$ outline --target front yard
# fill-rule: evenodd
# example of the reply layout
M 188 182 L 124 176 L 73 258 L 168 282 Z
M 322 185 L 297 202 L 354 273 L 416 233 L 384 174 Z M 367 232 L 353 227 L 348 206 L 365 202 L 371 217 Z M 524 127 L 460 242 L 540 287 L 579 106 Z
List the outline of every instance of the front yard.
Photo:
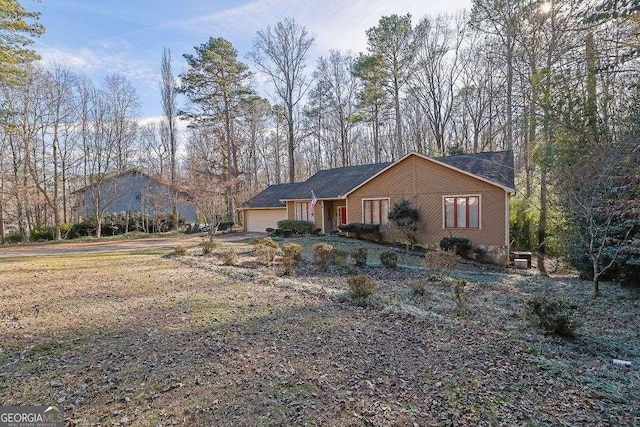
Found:
M 58 404 L 73 425 L 537 425 L 638 425 L 640 417 L 640 298 L 637 291 L 606 282 L 600 299 L 592 300 L 590 283 L 569 278 L 553 279 L 526 272 L 464 262 L 450 272 L 451 277 L 465 279 L 463 316 L 447 282 L 429 281 L 420 255 L 398 251 L 399 269 L 391 270 L 380 265 L 377 252 L 389 249 L 343 238 L 296 239 L 305 249 L 302 262 L 289 277 L 282 277 L 282 266 L 259 264 L 249 242 L 229 243 L 205 257 L 199 248 L 189 248 L 185 256 L 168 256 L 157 251 L 3 259 L 0 268 L 0 401 L 5 405 Z M 531 326 L 523 311 L 526 300 L 538 295 L 569 301 L 577 325 L 572 339 L 547 336 Z M 367 245 L 370 256 L 363 270 L 351 265 L 321 271 L 312 264 L 311 245 L 322 240 L 348 252 L 355 246 Z M 369 274 L 377 280 L 379 293 L 367 301 L 351 301 L 345 280 L 353 273 Z M 222 266 L 219 253 L 232 247 L 241 255 L 237 266 Z M 424 296 L 413 293 L 415 282 L 427 284 Z M 613 364 L 613 358 L 632 362 L 630 366 Z

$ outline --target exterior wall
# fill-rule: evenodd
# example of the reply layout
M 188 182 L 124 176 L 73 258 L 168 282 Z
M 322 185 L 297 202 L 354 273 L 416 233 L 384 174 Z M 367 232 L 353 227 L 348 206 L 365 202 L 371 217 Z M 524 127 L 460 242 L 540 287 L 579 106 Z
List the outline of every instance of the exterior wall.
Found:
M 314 228 L 320 228 L 323 233 L 328 232 L 323 229 L 323 207 L 326 202 L 318 200 L 314 208 L 313 217 Z M 286 218 L 290 220 L 295 220 L 295 201 L 287 201 L 286 204 L 287 216 Z M 307 200 L 299 200 L 302 202 L 311 202 L 311 199 Z M 325 227 L 326 225 L 326 218 L 325 220 Z
M 428 246 L 437 246 L 443 237 L 467 237 L 475 246 L 482 246 L 489 250 L 489 255 L 497 262 L 504 263 L 508 262 L 508 255 L 506 251 L 508 247 L 508 226 L 508 207 L 505 208 L 506 193 L 503 189 L 418 156 L 409 156 L 380 175 L 376 177 L 349 195 L 347 199 L 347 208 L 348 222 L 362 222 L 362 198 L 390 198 L 390 211 L 396 202 L 406 199 L 420 212 L 418 227 L 418 243 Z M 480 229 L 445 229 L 443 201 L 444 196 L 462 196 L 465 195 L 480 195 Z
M 95 206 L 99 199 L 101 213 L 139 212 L 150 214 L 170 214 L 172 210 L 172 196 L 169 188 L 140 173 L 127 173 L 115 178 L 107 180 L 99 187 L 89 188 L 84 191 L 78 204 L 78 213 L 86 215 L 81 220 L 95 216 Z M 178 207 L 178 212 L 185 222 L 195 222 L 197 218 L 195 204 L 179 200 Z

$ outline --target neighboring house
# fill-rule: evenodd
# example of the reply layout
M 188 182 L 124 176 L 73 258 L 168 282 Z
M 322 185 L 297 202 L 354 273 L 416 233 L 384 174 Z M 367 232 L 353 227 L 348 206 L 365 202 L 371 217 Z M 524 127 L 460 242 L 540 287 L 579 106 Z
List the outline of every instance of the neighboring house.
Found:
M 100 214 L 119 213 L 123 212 L 130 213 L 140 213 L 151 216 L 163 214 L 169 216 L 172 212 L 172 202 L 173 192 L 170 184 L 136 169 L 132 169 L 104 178 L 100 184 L 90 185 L 75 192 L 77 196 L 76 211 L 79 222 L 96 216 L 96 211 L 95 207 L 99 199 Z M 189 200 L 189 195 L 182 191 L 178 191 L 178 213 L 185 223 L 192 223 L 197 221 L 196 208 L 195 204 Z
M 432 158 L 416 153 L 411 153 L 394 162 L 321 170 L 303 183 L 272 185 L 243 204 L 245 231 L 264 231 L 268 227 L 276 228 L 280 219 L 293 219 L 311 221 L 324 233 L 334 232 L 341 224 L 356 223 L 389 224 L 388 213 L 398 201 L 407 200 L 420 212 L 417 239 L 420 244 L 435 247 L 443 237 L 467 237 L 474 245 L 483 247 L 495 262 L 506 264 L 509 259 L 509 196 L 514 193 L 513 151 L 501 151 Z M 312 210 L 313 194 L 317 200 Z

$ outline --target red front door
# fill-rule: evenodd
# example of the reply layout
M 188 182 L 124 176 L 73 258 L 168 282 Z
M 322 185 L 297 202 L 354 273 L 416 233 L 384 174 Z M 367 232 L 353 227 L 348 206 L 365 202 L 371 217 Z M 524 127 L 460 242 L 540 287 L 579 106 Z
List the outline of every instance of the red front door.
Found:
M 338 210 L 339 216 L 338 214 L 339 220 L 339 224 L 337 225 L 342 225 L 347 224 L 347 215 L 346 206 L 341 206 L 343 207 L 339 207 Z

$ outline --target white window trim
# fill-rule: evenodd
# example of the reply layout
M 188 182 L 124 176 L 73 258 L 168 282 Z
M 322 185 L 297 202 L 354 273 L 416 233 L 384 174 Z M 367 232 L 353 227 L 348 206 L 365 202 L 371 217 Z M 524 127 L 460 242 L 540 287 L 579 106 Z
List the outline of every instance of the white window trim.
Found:
M 442 230 L 482 230 L 482 194 L 449 194 L 447 195 L 443 195 L 441 204 L 442 210 Z M 446 228 L 446 211 L 445 198 L 462 198 L 464 197 L 478 197 L 478 227 L 476 228 L 464 227 L 466 228 L 457 227 Z
M 370 198 L 365 198 L 361 199 L 361 222 L 366 224 L 364 216 L 365 208 L 364 210 L 365 202 L 370 201 L 379 201 L 386 200 L 387 202 L 388 211 L 391 212 L 390 197 L 368 197 Z M 388 218 L 385 218 L 386 222 L 380 223 L 380 225 L 388 224 Z

